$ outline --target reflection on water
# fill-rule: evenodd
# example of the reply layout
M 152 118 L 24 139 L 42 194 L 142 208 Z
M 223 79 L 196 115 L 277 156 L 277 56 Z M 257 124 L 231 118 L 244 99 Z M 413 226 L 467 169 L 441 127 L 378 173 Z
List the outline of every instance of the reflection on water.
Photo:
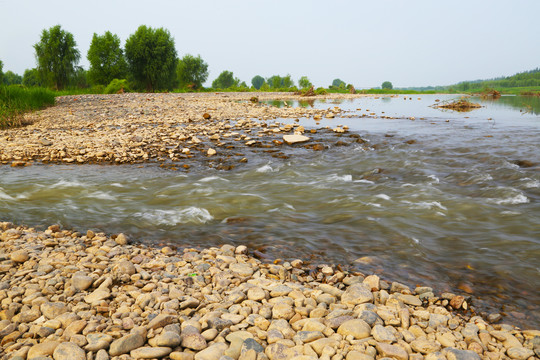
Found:
M 253 157 L 243 166 L 227 172 L 195 167 L 190 174 L 164 170 L 154 166 L 139 168 L 124 166 L 33 166 L 20 169 L 0 167 L 0 219 L 34 226 L 55 223 L 81 230 L 89 228 L 115 233 L 125 232 L 144 243 L 207 247 L 225 243 L 244 244 L 272 256 L 284 258 L 300 257 L 352 266 L 366 273 L 377 273 L 385 279 L 401 281 L 411 286 L 425 284 L 441 291 L 461 292 L 471 288 L 480 308 L 490 311 L 504 310 L 511 322 L 537 328 L 540 324 L 540 155 L 538 149 L 540 118 L 531 113 L 524 114 L 503 102 L 483 102 L 486 107 L 466 115 L 428 108 L 435 102 L 436 96 L 363 98 L 352 101 L 315 102 L 313 106 L 323 108 L 339 106 L 344 110 L 342 118 L 324 119 L 320 126 L 347 125 L 370 143 L 375 150 L 368 150 L 356 144 L 341 146 L 331 143 L 328 151 L 316 152 L 298 146 L 289 160 Z M 312 119 L 300 119 L 307 126 L 316 126 Z

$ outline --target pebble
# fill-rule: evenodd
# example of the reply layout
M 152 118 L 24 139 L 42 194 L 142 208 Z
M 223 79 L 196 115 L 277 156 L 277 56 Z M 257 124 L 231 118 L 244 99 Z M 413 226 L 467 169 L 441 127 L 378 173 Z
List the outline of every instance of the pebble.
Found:
M 521 330 L 508 324 L 498 325 L 454 307 L 449 301 L 460 296 L 450 293 L 419 300 L 421 295 L 436 292 L 430 288 L 417 287 L 413 292 L 404 284 L 383 282 L 377 275 L 359 276 L 326 265 L 318 266 L 314 277 L 308 276 L 312 270 L 301 261 L 279 264 L 267 264 L 249 256 L 248 249 L 225 245 L 219 248 L 162 251 L 163 247 L 155 248 L 138 244 L 118 245 L 113 238 L 102 233 L 81 235 L 64 231 L 63 236 L 54 238 L 55 246 L 45 246 L 52 239 L 41 232 L 0 222 L 0 254 L 11 254 L 0 258 L 0 263 L 14 264 L 12 248 L 33 255 L 5 273 L 0 272 L 0 360 L 17 359 L 90 359 L 95 360 L 160 359 L 203 360 L 207 359 L 236 360 L 290 359 L 367 360 L 388 358 L 414 360 L 498 360 L 504 358 L 527 360 L 537 357 L 540 350 L 540 330 Z M 32 258 L 37 249 L 42 253 L 38 257 L 51 260 L 37 264 Z M 62 233 L 59 227 L 50 228 L 48 233 Z M 70 259 L 63 264 L 60 259 Z

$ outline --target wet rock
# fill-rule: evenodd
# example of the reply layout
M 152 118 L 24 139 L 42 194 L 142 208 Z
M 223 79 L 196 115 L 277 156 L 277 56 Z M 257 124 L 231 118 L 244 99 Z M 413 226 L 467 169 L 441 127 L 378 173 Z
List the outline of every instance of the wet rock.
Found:
M 292 145 L 297 143 L 301 143 L 309 141 L 310 139 L 309 137 L 302 135 L 283 135 L 283 139 L 287 144 Z

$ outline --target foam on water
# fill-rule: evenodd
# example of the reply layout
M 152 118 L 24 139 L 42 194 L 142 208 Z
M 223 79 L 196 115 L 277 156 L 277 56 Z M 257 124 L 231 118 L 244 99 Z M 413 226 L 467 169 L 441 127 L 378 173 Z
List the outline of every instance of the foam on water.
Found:
M 199 180 L 199 182 L 210 182 L 216 180 L 224 181 L 226 182 L 230 182 L 230 180 L 217 176 L 213 175 L 215 176 L 211 176 L 205 177 Z
M 411 209 L 427 209 L 438 208 L 442 210 L 447 210 L 447 208 L 437 201 L 428 201 L 418 202 L 416 203 L 405 200 L 403 200 L 402 203 L 409 204 Z
M 108 192 L 99 191 L 95 191 L 95 192 L 90 193 L 85 197 L 92 198 L 103 200 L 116 200 L 116 197 L 112 195 Z
M 379 198 L 385 200 L 390 200 L 391 198 L 391 197 L 385 194 L 381 194 L 383 193 L 375 195 L 376 198 Z
M 192 206 L 186 208 L 171 210 L 161 210 L 159 209 L 151 211 L 134 214 L 134 217 L 142 218 L 140 220 L 148 221 L 155 224 L 162 225 L 173 225 L 190 223 L 203 224 L 214 219 L 207 209 Z
M 256 172 L 261 173 L 267 173 L 276 171 L 268 164 L 265 165 L 257 169 Z
M 352 182 L 352 175 L 348 174 L 344 175 L 341 176 L 336 174 L 333 174 L 325 178 L 329 181 L 334 182 L 338 181 L 339 182 Z
M 516 205 L 520 204 L 529 203 L 530 202 L 529 198 L 522 193 L 520 193 L 513 196 L 505 197 L 507 198 L 493 199 L 487 199 L 487 201 L 495 204 L 502 205 Z
M 14 198 L 8 194 L 6 193 L 5 192 L 1 187 L 0 189 L 0 199 L 7 200 L 12 200 L 16 199 Z
M 357 183 L 373 184 L 376 184 L 373 181 L 362 179 L 358 180 L 355 180 L 352 182 Z
M 49 185 L 49 187 L 54 188 L 58 188 L 77 187 L 82 187 L 86 185 L 78 181 L 61 179 L 60 181 L 52 185 Z
M 521 181 L 526 181 L 522 186 L 529 189 L 532 188 L 539 188 L 540 186 L 540 181 L 533 179 L 527 178 L 523 178 L 525 179 L 521 179 Z

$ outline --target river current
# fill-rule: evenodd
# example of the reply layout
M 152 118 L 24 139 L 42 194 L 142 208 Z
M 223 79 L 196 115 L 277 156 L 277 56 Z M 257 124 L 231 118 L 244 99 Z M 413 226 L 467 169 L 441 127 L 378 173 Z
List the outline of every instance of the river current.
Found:
M 472 99 L 485 107 L 466 113 L 443 111 L 429 106 L 456 97 L 448 95 L 400 96 L 396 97 L 365 98 L 343 101 L 306 103 L 288 102 L 287 106 L 341 107 L 344 117 L 321 120 L 318 125 L 313 119 L 298 119 L 307 128 L 347 125 L 350 133 L 357 133 L 371 145 L 330 146 L 327 151 L 314 151 L 298 147 L 289 159 L 254 156 L 245 164 L 229 171 L 193 167 L 190 172 L 167 170 L 155 166 L 37 165 L 24 168 L 0 167 L 0 220 L 40 227 L 56 223 L 68 228 L 84 231 L 89 228 L 110 233 L 124 232 L 137 241 L 150 244 L 170 244 L 180 247 L 207 247 L 227 243 L 248 245 L 272 258 L 293 259 L 310 259 L 314 262 L 346 265 L 365 273 L 377 273 L 384 279 L 401 282 L 411 286 L 422 285 L 432 286 L 439 292 L 472 293 L 479 310 L 503 312 L 509 322 L 527 327 L 540 328 L 540 107 L 534 98 L 504 97 L 498 100 Z M 274 102 L 271 106 L 284 106 L 284 102 Z

